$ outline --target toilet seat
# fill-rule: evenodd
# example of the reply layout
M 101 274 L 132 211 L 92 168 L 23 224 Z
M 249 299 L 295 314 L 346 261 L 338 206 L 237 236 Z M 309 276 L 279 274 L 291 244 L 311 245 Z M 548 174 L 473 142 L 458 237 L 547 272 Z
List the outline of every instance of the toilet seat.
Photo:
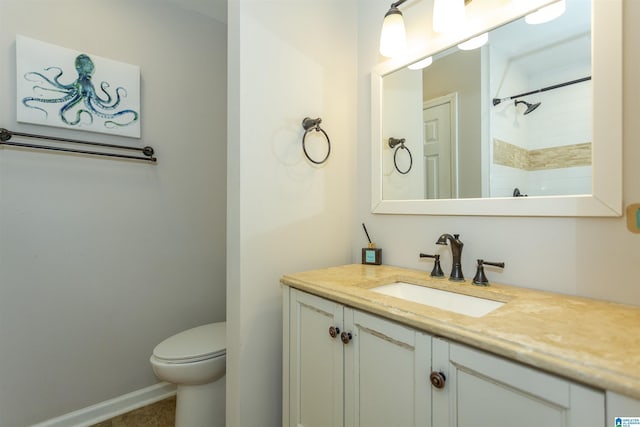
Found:
M 218 322 L 200 326 L 181 332 L 166 339 L 156 346 L 153 351 L 153 356 L 163 362 L 179 364 L 196 362 L 226 355 L 226 322 Z

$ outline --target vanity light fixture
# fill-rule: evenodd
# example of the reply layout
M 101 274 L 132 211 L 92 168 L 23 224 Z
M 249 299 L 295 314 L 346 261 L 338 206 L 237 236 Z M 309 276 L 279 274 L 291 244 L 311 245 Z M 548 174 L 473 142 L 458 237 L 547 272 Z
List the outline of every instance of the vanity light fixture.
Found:
M 434 57 L 430 56 L 421 60 L 408 65 L 407 69 L 408 68 L 412 70 L 418 70 L 423 69 L 431 65 L 433 61 L 433 58 Z
M 458 44 L 458 49 L 467 51 L 476 49 L 482 46 L 488 42 L 488 33 L 484 33 L 472 38 L 462 43 Z
M 434 0 L 433 13 L 433 18 L 432 27 L 435 32 L 439 33 L 450 32 L 456 30 L 462 25 L 465 17 L 465 4 L 471 0 Z
M 406 32 L 402 12 L 397 8 L 402 4 L 408 0 L 399 0 L 393 3 L 385 15 L 383 22 L 380 39 L 380 54 L 390 58 L 402 53 L 406 50 L 407 46 L 406 37 Z
M 541 8 L 525 16 L 525 22 L 533 25 L 545 23 L 557 18 L 565 12 L 566 8 L 566 0 L 561 0 L 557 2 Z M 523 0 L 512 0 L 518 3 L 525 1 Z

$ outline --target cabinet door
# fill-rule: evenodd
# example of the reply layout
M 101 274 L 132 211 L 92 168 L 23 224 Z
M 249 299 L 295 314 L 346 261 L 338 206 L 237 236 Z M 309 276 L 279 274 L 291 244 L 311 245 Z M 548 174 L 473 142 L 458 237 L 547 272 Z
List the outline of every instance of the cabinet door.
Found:
M 343 425 L 343 345 L 338 337 L 332 338 L 329 333 L 330 326 L 341 328 L 343 312 L 342 305 L 292 289 L 291 291 L 289 318 L 290 323 L 289 338 L 289 425 L 293 427 L 338 427 Z
M 430 385 L 429 381 L 430 357 L 430 336 L 391 321 L 345 307 L 345 331 L 352 333 L 352 339 L 345 347 L 345 425 L 366 427 L 413 426 L 430 426 Z
M 640 401 L 627 396 L 621 395 L 615 392 L 607 391 L 606 394 L 606 427 L 615 427 L 621 425 L 626 425 L 622 418 L 640 418 Z
M 604 393 L 487 353 L 439 339 L 433 339 L 433 370 L 444 372 L 446 377 L 445 388 L 433 392 L 433 401 L 434 426 L 491 427 L 502 425 L 516 425 L 520 427 L 599 427 L 605 424 L 604 407 Z

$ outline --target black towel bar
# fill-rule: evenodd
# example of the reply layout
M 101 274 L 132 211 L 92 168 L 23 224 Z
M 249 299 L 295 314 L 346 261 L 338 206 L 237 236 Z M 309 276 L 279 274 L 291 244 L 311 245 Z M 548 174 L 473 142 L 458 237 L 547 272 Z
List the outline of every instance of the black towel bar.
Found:
M 149 146 L 141 147 L 135 147 L 86 141 L 66 138 L 46 136 L 26 133 L 10 131 L 0 127 L 0 145 L 4 145 L 36 149 L 93 155 L 120 158 L 156 162 L 157 158 L 153 156 L 154 152 L 153 148 Z M 13 136 L 49 140 L 59 142 L 81 144 L 114 149 L 139 151 L 146 157 L 114 153 L 76 149 L 61 147 L 10 141 Z

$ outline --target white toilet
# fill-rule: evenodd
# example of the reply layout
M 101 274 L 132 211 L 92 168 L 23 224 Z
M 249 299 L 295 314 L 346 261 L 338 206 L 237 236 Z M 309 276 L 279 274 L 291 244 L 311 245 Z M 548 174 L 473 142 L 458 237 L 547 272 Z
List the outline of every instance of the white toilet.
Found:
M 219 322 L 196 327 L 182 332 L 168 338 L 156 346 L 150 359 L 154 373 L 160 379 L 177 385 L 177 398 L 175 427 L 184 427 L 224 426 L 225 421 L 224 410 L 224 377 L 226 369 L 226 322 Z

